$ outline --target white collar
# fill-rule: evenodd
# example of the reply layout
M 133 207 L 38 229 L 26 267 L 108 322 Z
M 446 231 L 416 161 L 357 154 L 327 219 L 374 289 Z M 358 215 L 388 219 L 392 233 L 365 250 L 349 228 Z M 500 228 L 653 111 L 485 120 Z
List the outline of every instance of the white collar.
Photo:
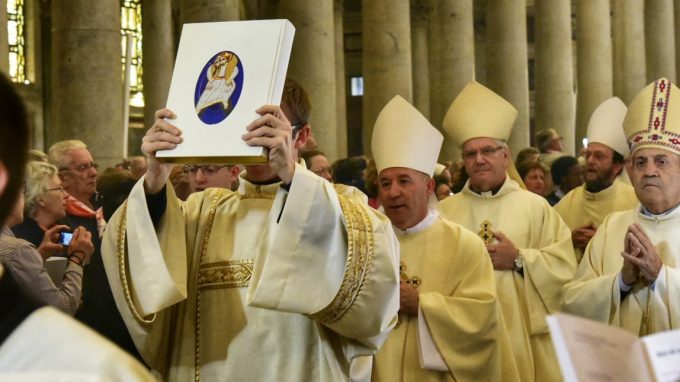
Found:
M 439 217 L 439 212 L 435 209 L 428 209 L 427 215 L 418 223 L 412 227 L 402 230 L 398 227 L 394 227 L 395 231 L 399 234 L 405 235 L 418 233 L 423 231 L 430 227 Z

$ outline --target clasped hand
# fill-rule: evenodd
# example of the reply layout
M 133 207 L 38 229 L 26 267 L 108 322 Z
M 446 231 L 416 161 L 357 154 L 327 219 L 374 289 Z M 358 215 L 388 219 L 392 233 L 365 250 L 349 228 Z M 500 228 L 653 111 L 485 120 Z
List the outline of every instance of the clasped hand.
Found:
M 656 248 L 640 225 L 635 223 L 628 227 L 624 241 L 624 250 L 621 254 L 624 260 L 621 272 L 624 283 L 631 285 L 639 281 L 646 285 L 649 285 L 655 282 L 663 264 Z

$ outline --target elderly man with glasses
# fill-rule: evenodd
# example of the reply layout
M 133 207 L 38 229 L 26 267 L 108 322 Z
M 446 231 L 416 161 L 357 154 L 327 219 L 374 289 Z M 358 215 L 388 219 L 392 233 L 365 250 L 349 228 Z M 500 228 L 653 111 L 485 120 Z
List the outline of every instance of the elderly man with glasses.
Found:
M 517 110 L 501 97 L 476 82 L 472 82 L 463 90 L 450 107 L 443 122 L 444 129 L 461 149 L 466 171 L 470 178 L 461 192 L 444 200 L 441 205 L 444 216 L 476 233 L 485 241 L 495 272 L 498 295 L 510 334 L 522 381 L 560 381 L 559 371 L 544 316 L 560 310 L 562 286 L 571 280 L 577 266 L 571 243 L 571 233 L 568 227 L 543 198 L 520 187 L 521 179 L 510 179 L 515 172 L 506 143 L 517 115 Z
M 66 202 L 66 217 L 61 221 L 72 229 L 81 226 L 90 232 L 94 251 L 89 266 L 85 268 L 83 280 L 83 302 L 75 317 L 134 356 L 139 357 L 133 342 L 117 309 L 107 278 L 101 256 L 101 239 L 106 224 L 98 195 L 96 191 L 98 167 L 84 142 L 77 140 L 66 140 L 55 143 L 51 146 L 48 152 L 49 161 L 59 169 L 58 174 L 64 189 L 68 194 Z

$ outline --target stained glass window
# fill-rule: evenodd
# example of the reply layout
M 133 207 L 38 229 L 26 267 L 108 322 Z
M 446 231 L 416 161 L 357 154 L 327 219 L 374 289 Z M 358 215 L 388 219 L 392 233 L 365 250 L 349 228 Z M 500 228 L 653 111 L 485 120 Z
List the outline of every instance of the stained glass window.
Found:
M 122 37 L 121 41 L 123 72 L 125 71 L 126 52 L 128 44 L 127 41 L 128 36 L 133 40 L 131 47 L 130 84 L 130 105 L 140 107 L 144 106 L 142 73 L 142 7 L 141 0 L 121 0 L 121 29 Z
M 28 83 L 26 76 L 25 53 L 25 37 L 24 0 L 7 0 L 8 27 L 9 61 L 9 74 L 11 79 L 15 82 L 21 82 Z

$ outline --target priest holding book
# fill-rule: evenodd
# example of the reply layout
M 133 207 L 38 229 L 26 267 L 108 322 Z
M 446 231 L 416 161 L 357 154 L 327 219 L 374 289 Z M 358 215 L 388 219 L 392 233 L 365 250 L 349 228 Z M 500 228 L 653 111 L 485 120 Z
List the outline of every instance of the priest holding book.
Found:
M 680 325 L 680 273 L 677 266 L 680 262 L 680 181 L 680 90 L 666 78 L 660 78 L 641 91 L 632 101 L 623 124 L 631 154 L 626 166 L 639 203 L 635 208 L 610 214 L 601 224 L 586 250 L 573 281 L 566 285 L 563 305 L 565 311 L 624 328 L 634 334 L 643 335 L 676 328 Z
M 248 145 L 267 147 L 269 163 L 265 165 L 246 166 L 236 193 L 223 189 L 209 189 L 191 195 L 185 203 L 177 199 L 168 178 L 172 166 L 159 162 L 154 153 L 182 144 L 181 130 L 164 118 L 173 119 L 174 113 L 168 109 L 158 110 L 155 122 L 143 139 L 142 150 L 148 157 L 148 171 L 132 191 L 126 205 L 120 208 L 109 223 L 102 250 L 109 280 L 119 309 L 138 349 L 151 368 L 169 381 L 336 381 L 354 379 L 355 361 L 375 353 L 396 323 L 398 306 L 398 243 L 388 219 L 355 197 L 338 193 L 330 183 L 312 173 L 298 162 L 298 151 L 309 135 L 309 102 L 305 92 L 295 81 L 286 81 L 281 106 L 267 105 L 256 110 L 260 116 L 244 130 L 243 139 Z

